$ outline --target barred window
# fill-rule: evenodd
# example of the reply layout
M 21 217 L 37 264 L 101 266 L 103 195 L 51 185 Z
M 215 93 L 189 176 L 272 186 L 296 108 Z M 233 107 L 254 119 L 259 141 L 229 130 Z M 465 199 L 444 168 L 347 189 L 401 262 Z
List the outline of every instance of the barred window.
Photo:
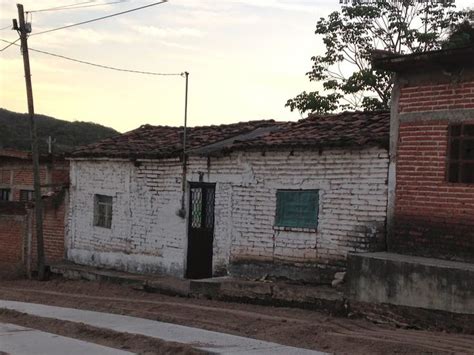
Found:
M 34 198 L 34 191 L 32 190 L 20 190 L 20 201 L 25 202 L 32 201 Z
M 449 182 L 458 183 L 474 183 L 474 124 L 467 124 L 457 124 L 449 126 L 449 135 L 447 163 L 447 178 Z
M 94 226 L 96 226 L 110 229 L 112 224 L 112 202 L 113 200 L 111 196 L 108 196 L 96 194 L 94 197 Z
M 0 201 L 9 201 L 10 199 L 10 189 L 5 188 L 1 188 L 3 189 L 0 189 Z
M 318 223 L 319 197 L 319 190 L 277 190 L 276 226 L 281 227 L 308 228 L 317 228 Z

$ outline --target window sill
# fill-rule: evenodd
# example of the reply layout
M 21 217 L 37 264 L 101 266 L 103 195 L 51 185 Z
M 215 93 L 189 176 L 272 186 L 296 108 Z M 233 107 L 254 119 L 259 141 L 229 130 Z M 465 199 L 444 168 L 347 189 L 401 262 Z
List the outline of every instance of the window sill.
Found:
M 104 229 L 107 230 L 111 230 L 111 227 L 107 227 L 98 225 L 93 225 L 94 228 Z
M 470 188 L 474 187 L 474 183 L 472 182 L 456 182 L 446 181 L 446 184 L 451 187 L 465 187 Z
M 275 226 L 272 228 L 276 231 L 296 232 L 317 233 L 317 228 L 310 228 L 292 227 Z

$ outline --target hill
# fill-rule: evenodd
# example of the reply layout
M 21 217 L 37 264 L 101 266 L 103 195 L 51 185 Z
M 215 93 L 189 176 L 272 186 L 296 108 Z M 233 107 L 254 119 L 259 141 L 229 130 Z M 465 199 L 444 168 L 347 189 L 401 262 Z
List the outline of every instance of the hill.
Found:
M 50 135 L 54 141 L 53 151 L 57 153 L 61 153 L 70 151 L 79 146 L 89 144 L 120 133 L 114 130 L 114 129 L 93 123 L 85 122 L 71 122 L 57 119 L 43 115 L 36 115 L 37 121 L 37 129 L 40 152 L 47 152 L 47 140 Z M 29 123 L 28 115 L 9 111 L 0 107 L 0 148 L 7 148 L 30 151 Z

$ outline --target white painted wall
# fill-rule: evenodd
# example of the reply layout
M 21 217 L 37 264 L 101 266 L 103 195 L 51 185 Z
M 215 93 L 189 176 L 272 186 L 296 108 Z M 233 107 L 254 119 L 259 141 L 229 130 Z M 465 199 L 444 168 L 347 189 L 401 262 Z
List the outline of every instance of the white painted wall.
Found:
M 230 262 L 239 260 L 274 261 L 290 263 L 342 265 L 348 251 L 364 251 L 383 235 L 386 215 L 388 154 L 384 149 L 372 148 L 361 150 L 332 150 L 322 151 L 268 152 L 264 155 L 259 152 L 234 153 L 229 156 L 210 159 L 191 157 L 188 169 L 188 181 L 199 181 L 200 172 L 204 182 L 216 183 L 214 254 L 214 271 L 225 270 Z M 181 197 L 181 166 L 178 160 L 144 161 L 137 167 L 126 161 L 73 161 L 71 163 L 71 204 L 68 228 L 68 257 L 75 262 L 139 272 L 153 272 L 162 271 L 179 276 L 184 276 L 187 242 L 186 231 L 188 223 L 177 215 Z M 320 189 L 319 230 L 278 230 L 274 228 L 277 189 Z M 93 197 L 95 193 L 114 196 L 112 230 L 93 226 Z

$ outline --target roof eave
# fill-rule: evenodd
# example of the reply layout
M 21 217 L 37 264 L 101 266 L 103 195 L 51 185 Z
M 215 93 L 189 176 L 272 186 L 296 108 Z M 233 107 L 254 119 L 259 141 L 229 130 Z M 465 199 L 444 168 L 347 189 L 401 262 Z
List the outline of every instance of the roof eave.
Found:
M 405 55 L 397 55 L 377 57 L 372 59 L 372 64 L 375 69 L 380 69 L 395 72 L 400 72 L 417 69 L 422 67 L 426 69 L 427 66 L 433 67 L 440 66 L 460 66 L 468 64 L 472 65 L 472 59 L 474 56 L 474 46 L 467 47 L 448 49 Z

